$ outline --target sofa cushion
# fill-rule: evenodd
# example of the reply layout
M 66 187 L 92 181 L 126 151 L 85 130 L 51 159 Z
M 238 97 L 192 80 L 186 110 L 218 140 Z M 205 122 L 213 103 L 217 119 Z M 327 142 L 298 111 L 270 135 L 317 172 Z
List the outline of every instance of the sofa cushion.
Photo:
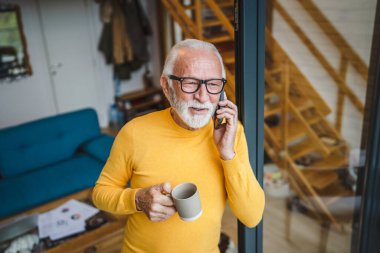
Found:
M 0 130 L 0 174 L 3 178 L 15 176 L 34 169 L 67 159 L 73 156 L 79 146 L 84 142 L 100 134 L 100 130 L 96 112 L 92 109 L 85 109 L 38 120 L 17 126 Z
M 0 193 L 1 199 L 0 218 L 26 210 L 35 207 L 39 205 L 84 189 L 90 187 L 94 186 L 104 164 L 88 156 L 80 155 L 73 158 L 54 165 L 30 172 L 24 174 L 20 176 L 0 180 Z
M 101 161 L 102 162 L 106 162 L 108 158 L 114 139 L 113 137 L 106 135 L 103 134 L 91 140 L 82 145 L 82 150 L 93 157 Z

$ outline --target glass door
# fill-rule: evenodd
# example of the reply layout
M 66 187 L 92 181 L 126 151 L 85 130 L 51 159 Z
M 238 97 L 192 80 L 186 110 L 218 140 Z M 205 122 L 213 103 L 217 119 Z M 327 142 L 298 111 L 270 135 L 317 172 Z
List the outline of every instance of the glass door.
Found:
M 350 1 L 306 0 L 299 1 L 287 0 L 267 0 L 266 10 L 265 47 L 264 141 L 265 156 L 264 163 L 264 187 L 266 194 L 266 210 L 264 215 L 263 236 L 263 249 L 264 253 L 277 252 L 336 252 L 343 253 L 354 252 L 358 236 L 355 232 L 360 221 L 354 218 L 355 210 L 360 210 L 362 198 L 361 193 L 364 177 L 357 177 L 365 170 L 366 146 L 366 139 L 370 124 L 365 124 L 366 114 L 371 96 L 368 79 L 376 11 L 377 0 Z

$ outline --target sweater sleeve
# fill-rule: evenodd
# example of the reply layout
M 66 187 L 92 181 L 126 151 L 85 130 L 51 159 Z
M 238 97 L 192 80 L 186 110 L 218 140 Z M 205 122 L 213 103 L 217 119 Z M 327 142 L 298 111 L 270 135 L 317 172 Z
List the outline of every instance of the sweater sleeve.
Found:
M 92 197 L 93 202 L 99 209 L 116 214 L 131 214 L 137 212 L 135 204 L 135 196 L 137 189 L 127 188 L 127 184 L 131 177 L 133 169 L 132 161 L 133 151 L 133 120 L 122 128 L 116 137 L 110 152 L 109 157 L 103 169 L 93 190 Z
M 262 218 L 265 202 L 265 197 L 264 192 L 257 180 L 252 170 L 249 160 L 248 149 L 243 127 L 239 122 L 235 147 L 235 152 L 236 154 L 234 158 L 230 160 L 222 160 L 222 164 L 224 171 L 225 181 L 225 185 L 231 209 L 240 221 L 246 226 L 251 228 L 257 225 Z

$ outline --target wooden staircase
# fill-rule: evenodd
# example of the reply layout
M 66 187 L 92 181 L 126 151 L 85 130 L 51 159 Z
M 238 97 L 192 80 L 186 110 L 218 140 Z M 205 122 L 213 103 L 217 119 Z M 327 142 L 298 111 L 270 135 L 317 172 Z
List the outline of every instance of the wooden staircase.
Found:
M 318 218 L 337 224 L 334 216 L 329 210 L 328 206 L 343 196 L 352 195 L 352 191 L 343 186 L 341 176 L 346 169 L 349 150 L 349 146 L 339 133 L 339 129 L 325 119 L 332 112 L 328 105 L 277 42 L 268 29 L 266 29 L 266 65 L 265 69 L 264 130 L 264 147 L 267 154 L 283 171 L 297 195 L 304 200 Z M 174 21 L 179 24 L 185 37 L 201 39 L 213 43 L 221 53 L 225 64 L 228 83 L 226 89 L 228 98 L 235 102 L 235 82 L 234 31 L 233 26 L 234 0 L 194 0 L 191 5 L 186 5 L 178 0 L 160 0 L 163 4 Z M 363 108 L 347 88 L 342 78 L 338 77 L 340 91 L 356 104 L 360 112 Z M 324 203 L 320 197 L 333 194 L 334 200 L 329 203 Z M 356 55 L 352 52 L 346 55 Z M 276 9 L 280 5 L 273 5 Z M 361 66 L 361 73 L 365 72 Z M 329 32 L 333 31 L 330 26 Z

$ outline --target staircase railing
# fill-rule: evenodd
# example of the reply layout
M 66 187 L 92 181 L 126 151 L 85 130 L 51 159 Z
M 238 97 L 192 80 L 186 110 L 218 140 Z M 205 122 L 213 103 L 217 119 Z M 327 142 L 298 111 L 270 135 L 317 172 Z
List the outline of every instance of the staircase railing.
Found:
M 343 59 L 352 65 L 362 77 L 364 80 L 368 80 L 368 67 L 356 52 L 347 42 L 326 17 L 321 11 L 312 1 L 308 0 L 298 0 L 299 2 L 314 20 L 318 24 L 322 30 L 330 39 L 341 53 Z
M 346 77 L 348 64 L 351 64 L 366 81 L 368 77 L 368 68 L 365 64 L 339 33 L 317 7 L 309 0 L 298 0 L 305 9 L 337 47 L 341 53 L 341 58 L 339 71 L 335 70 L 334 68 L 306 34 L 278 1 L 274 0 L 271 5 L 280 14 L 295 33 L 333 79 L 338 87 L 338 93 L 336 117 L 335 127 L 340 133 L 342 125 L 344 100 L 345 100 L 346 95 L 360 113 L 364 113 L 364 107 L 363 103 L 348 85 L 347 86 Z

